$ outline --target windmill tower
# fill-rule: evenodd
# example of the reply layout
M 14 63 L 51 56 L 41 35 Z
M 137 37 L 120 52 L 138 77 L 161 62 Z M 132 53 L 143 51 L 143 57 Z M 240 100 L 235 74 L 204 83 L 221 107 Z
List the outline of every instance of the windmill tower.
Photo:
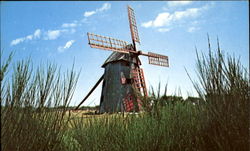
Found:
M 88 37 L 88 42 L 90 47 L 113 51 L 113 52 L 104 63 L 102 66 L 105 70 L 104 73 L 87 95 L 76 108 L 77 110 L 82 103 L 83 103 L 99 84 L 103 81 L 101 98 L 100 99 L 100 106 L 99 113 L 110 112 L 122 112 L 139 111 L 141 108 L 141 101 L 136 97 L 136 93 L 139 93 L 144 96 L 147 96 L 147 90 L 143 70 L 144 69 L 140 68 L 141 62 L 138 56 L 147 56 L 150 64 L 167 67 L 169 67 L 168 56 L 166 56 L 150 52 L 145 53 L 137 49 L 136 43 L 140 43 L 135 17 L 134 10 L 129 6 L 127 6 L 130 29 L 131 32 L 132 44 L 129 44 L 125 41 L 103 36 L 90 33 L 87 33 Z

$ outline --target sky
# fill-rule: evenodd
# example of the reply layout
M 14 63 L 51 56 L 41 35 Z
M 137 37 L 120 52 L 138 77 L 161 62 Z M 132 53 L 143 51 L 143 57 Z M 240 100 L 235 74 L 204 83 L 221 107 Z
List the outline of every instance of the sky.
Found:
M 15 51 L 14 61 L 30 58 L 35 66 L 48 62 L 56 63 L 62 70 L 71 69 L 74 62 L 76 72 L 81 71 L 80 75 L 74 95 L 70 105 L 78 105 L 88 92 L 102 75 L 105 70 L 101 67 L 105 60 L 113 52 L 104 50 L 92 48 L 88 45 L 87 32 L 115 38 L 131 43 L 131 37 L 129 27 L 127 12 L 127 5 L 130 5 L 134 10 L 140 39 L 141 43 L 136 46 L 144 52 L 153 52 L 169 56 L 169 68 L 152 65 L 149 65 L 146 57 L 142 56 L 140 58 L 142 62 L 147 87 L 151 86 L 156 89 L 160 81 L 162 88 L 168 84 L 167 95 L 181 95 L 185 98 L 188 96 L 198 96 L 191 82 L 186 73 L 185 68 L 194 80 L 196 80 L 196 71 L 195 66 L 196 60 L 195 47 L 197 47 L 198 52 L 207 54 L 208 50 L 207 37 L 208 33 L 210 38 L 213 51 L 217 48 L 217 36 L 219 39 L 221 48 L 224 54 L 234 55 L 240 58 L 242 64 L 248 69 L 249 67 L 249 16 L 248 1 L 149 1 L 84 1 L 80 2 L 74 1 L 62 1 L 52 2 L 48 1 L 38 2 L 23 2 L 13 1 L 11 2 L 1 2 L 1 50 L 4 50 L 3 60 L 11 51 Z M 101 90 L 101 85 L 99 85 L 89 98 L 83 105 L 88 106 L 92 106 L 99 105 Z

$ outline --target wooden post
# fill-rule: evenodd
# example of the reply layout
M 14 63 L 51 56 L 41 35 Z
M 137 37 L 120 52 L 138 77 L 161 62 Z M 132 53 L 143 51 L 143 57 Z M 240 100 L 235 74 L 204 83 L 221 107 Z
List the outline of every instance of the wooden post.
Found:
M 75 109 L 76 110 L 79 108 L 82 103 L 84 103 L 84 102 L 90 95 L 95 89 L 103 79 L 104 75 L 104 73 L 94 86 L 89 92 L 86 96 Z

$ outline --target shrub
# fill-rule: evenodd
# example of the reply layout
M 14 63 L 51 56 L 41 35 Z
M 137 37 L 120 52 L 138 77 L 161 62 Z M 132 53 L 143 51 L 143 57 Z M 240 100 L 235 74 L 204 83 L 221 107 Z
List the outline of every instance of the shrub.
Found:
M 203 129 L 198 136 L 203 140 L 199 142 L 203 150 L 249 150 L 249 105 L 250 95 L 249 90 L 250 86 L 249 81 L 249 76 L 247 70 L 240 64 L 240 60 L 230 56 L 225 57 L 222 52 L 219 44 L 219 40 L 217 38 L 217 50 L 214 54 L 211 49 L 210 42 L 208 36 L 208 56 L 202 55 L 197 54 L 197 66 L 199 82 L 193 82 L 194 86 L 198 93 L 205 103 L 204 106 L 205 107 L 202 121 Z
M 66 109 L 72 97 L 77 81 L 78 77 L 73 70 L 73 69 L 62 77 L 60 72 L 55 65 L 48 64 L 45 70 L 42 66 L 35 70 L 32 69 L 32 65 L 30 60 L 19 61 L 14 66 L 13 71 L 11 71 L 11 76 L 7 76 L 6 73 L 10 64 L 12 53 L 10 56 L 5 62 L 2 62 L 2 52 L 1 54 L 1 149 L 9 151 L 17 150 L 21 151 L 38 150 L 62 150 L 61 143 L 66 126 L 67 120 L 65 117 Z M 54 109 L 60 105 L 61 109 Z

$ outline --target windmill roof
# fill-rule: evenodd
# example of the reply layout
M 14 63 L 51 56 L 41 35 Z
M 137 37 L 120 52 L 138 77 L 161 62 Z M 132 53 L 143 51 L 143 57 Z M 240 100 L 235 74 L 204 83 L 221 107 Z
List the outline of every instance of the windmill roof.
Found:
M 125 53 L 113 52 L 106 60 L 102 66 L 103 67 L 107 66 L 105 65 L 111 62 L 121 61 L 121 60 L 129 62 L 130 60 L 130 55 Z M 136 63 L 135 61 L 134 63 Z

